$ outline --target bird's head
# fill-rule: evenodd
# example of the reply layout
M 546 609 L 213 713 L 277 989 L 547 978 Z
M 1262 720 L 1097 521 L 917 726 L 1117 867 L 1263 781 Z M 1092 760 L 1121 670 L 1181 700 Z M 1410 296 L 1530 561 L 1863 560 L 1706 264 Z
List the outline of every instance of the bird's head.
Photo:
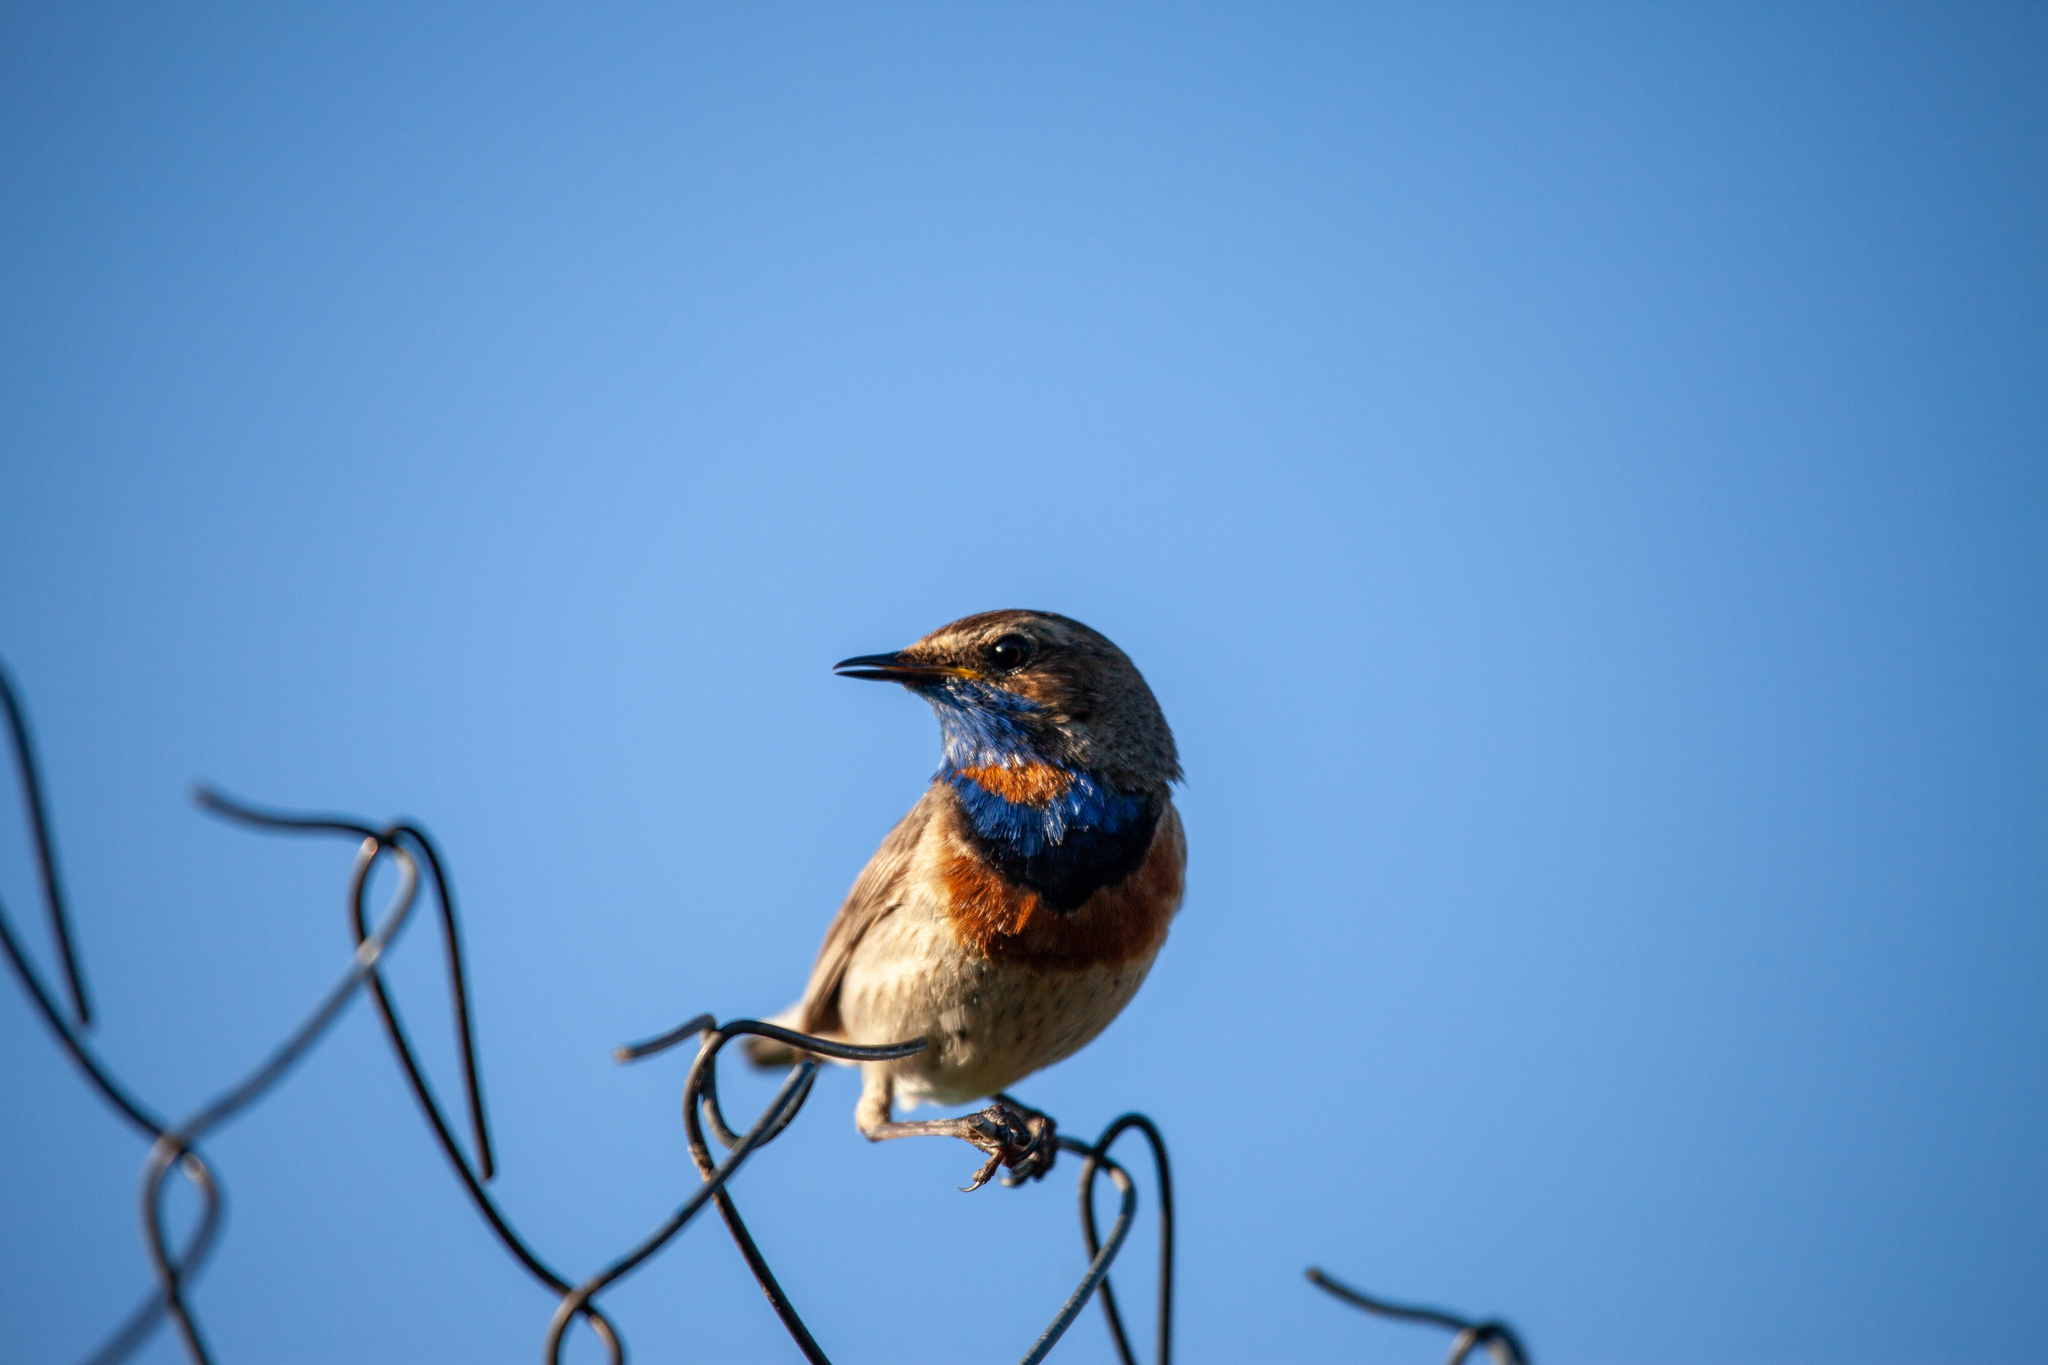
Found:
M 1125 790 L 1161 793 L 1181 776 L 1173 737 L 1154 696 L 1136 667 L 1114 643 L 1080 622 L 1047 611 L 1001 610 L 973 615 L 943 626 L 897 652 L 849 658 L 834 666 L 840 676 L 900 683 L 930 701 L 940 722 L 947 765 L 958 769 L 1043 763 L 1095 775 Z

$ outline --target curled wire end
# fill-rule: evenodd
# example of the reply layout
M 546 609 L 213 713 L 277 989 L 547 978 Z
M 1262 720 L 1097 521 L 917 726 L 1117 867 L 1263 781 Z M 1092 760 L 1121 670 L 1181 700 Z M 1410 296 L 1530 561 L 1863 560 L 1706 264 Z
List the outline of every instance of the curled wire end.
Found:
M 1308 1280 L 1334 1297 L 1379 1316 L 1433 1325 L 1456 1333 L 1447 1358 L 1447 1365 L 1460 1365 L 1478 1348 L 1485 1346 L 1498 1365 L 1530 1365 L 1526 1350 L 1513 1330 L 1497 1319 L 1474 1321 L 1441 1309 L 1396 1303 L 1370 1296 L 1329 1276 L 1319 1268 L 1311 1267 L 1305 1273 Z
M 318 833 L 347 833 L 383 842 L 379 832 L 362 822 L 337 815 L 295 813 L 263 808 L 240 800 L 204 783 L 197 783 L 192 789 L 192 799 L 202 810 L 228 820 L 260 828 Z
M 612 1054 L 615 1061 L 624 1064 L 659 1054 L 690 1038 L 715 1029 L 718 1022 L 713 1014 L 703 1013 L 670 1030 L 639 1043 L 622 1045 L 614 1049 Z
M 862 1046 L 806 1034 L 762 1021 L 743 1019 L 727 1021 L 719 1031 L 727 1037 L 745 1035 L 769 1038 L 817 1055 L 847 1061 L 872 1061 L 895 1060 L 922 1052 L 928 1045 L 927 1039 L 921 1037 L 886 1045 Z

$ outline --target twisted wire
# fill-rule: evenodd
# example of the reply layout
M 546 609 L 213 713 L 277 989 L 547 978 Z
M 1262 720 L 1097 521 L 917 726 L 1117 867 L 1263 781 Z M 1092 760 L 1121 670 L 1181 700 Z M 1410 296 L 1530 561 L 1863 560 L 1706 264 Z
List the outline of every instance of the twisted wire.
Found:
M 1346 1285 L 1318 1268 L 1309 1268 L 1305 1278 L 1334 1297 L 1373 1314 L 1393 1319 L 1437 1326 L 1455 1333 L 1445 1365 L 1463 1365 L 1475 1351 L 1484 1346 L 1496 1365 L 1530 1365 L 1526 1349 L 1512 1329 L 1498 1319 L 1472 1320 L 1444 1310 L 1383 1300 Z

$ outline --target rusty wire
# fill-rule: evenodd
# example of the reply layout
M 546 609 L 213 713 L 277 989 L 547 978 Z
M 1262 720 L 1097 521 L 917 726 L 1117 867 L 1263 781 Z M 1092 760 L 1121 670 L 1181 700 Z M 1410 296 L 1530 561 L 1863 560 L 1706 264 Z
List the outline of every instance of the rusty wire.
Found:
M 683 1091 L 682 1118 L 699 1184 L 664 1223 L 597 1273 L 573 1282 L 534 1251 L 486 1187 L 497 1172 L 469 1003 L 467 972 L 453 888 L 438 847 L 422 827 L 402 822 L 379 827 L 353 817 L 271 812 L 202 788 L 194 794 L 201 808 L 231 821 L 269 832 L 348 837 L 359 843 L 345 898 L 353 949 L 349 965 L 300 1023 L 252 1070 L 191 1116 L 172 1122 L 138 1099 L 97 1053 L 86 1036 L 93 1018 L 25 712 L 5 668 L 0 666 L 0 710 L 4 708 L 41 889 L 70 1011 L 36 968 L 4 904 L 0 904 L 0 945 L 36 1010 L 85 1080 L 123 1119 L 150 1139 L 139 1196 L 144 1248 L 157 1286 L 86 1360 L 86 1365 L 115 1365 L 133 1355 L 167 1319 L 194 1365 L 215 1360 L 187 1292 L 219 1240 L 223 1186 L 198 1144 L 274 1089 L 324 1036 L 359 990 L 370 995 L 398 1066 L 442 1152 L 480 1216 L 509 1255 L 558 1300 L 544 1339 L 543 1361 L 558 1365 L 567 1331 L 580 1318 L 601 1341 L 613 1365 L 625 1365 L 625 1340 L 595 1298 L 659 1254 L 710 1202 L 796 1346 L 813 1365 L 830 1362 L 787 1297 L 738 1212 L 729 1184 L 744 1162 L 788 1128 L 810 1095 L 820 1056 L 847 1061 L 891 1060 L 922 1050 L 923 1038 L 883 1047 L 855 1047 L 753 1020 L 699 1015 L 656 1037 L 616 1049 L 615 1060 L 627 1064 L 700 1039 Z M 1041 1363 L 1093 1297 L 1101 1303 L 1120 1365 L 1137 1364 L 1108 1274 L 1136 1221 L 1137 1184 L 1108 1153 L 1121 1136 L 1136 1130 L 1150 1147 L 1159 1202 L 1160 1248 L 1155 1353 L 1158 1365 L 1171 1362 L 1175 1237 L 1171 1171 L 1163 1137 L 1148 1117 L 1129 1112 L 1112 1121 L 1093 1144 L 1060 1134 L 1059 1148 L 1082 1157 L 1079 1190 L 1081 1227 L 1089 1264 L 1079 1283 L 1022 1358 L 1021 1365 Z M 438 913 L 471 1149 L 467 1151 L 427 1075 L 382 970 L 382 960 L 410 919 L 424 885 Z M 716 1060 L 729 1041 L 748 1034 L 776 1039 L 798 1049 L 801 1059 L 744 1135 L 728 1124 L 717 1097 Z M 1456 1333 L 1446 1365 L 1460 1365 L 1483 1346 L 1497 1365 L 1529 1365 L 1526 1349 L 1506 1324 L 1379 1300 L 1311 1268 L 1308 1279 L 1338 1298 L 1378 1315 L 1440 1326 Z M 163 1227 L 162 1196 L 173 1171 L 190 1182 L 202 1202 L 199 1220 L 182 1247 L 172 1247 Z M 398 880 L 381 920 L 373 923 L 366 899 L 373 873 L 389 861 Z M 1106 1238 L 1098 1225 L 1094 1192 L 1103 1175 L 1118 1189 L 1120 1205 Z M 715 1162 L 706 1130 L 729 1154 Z

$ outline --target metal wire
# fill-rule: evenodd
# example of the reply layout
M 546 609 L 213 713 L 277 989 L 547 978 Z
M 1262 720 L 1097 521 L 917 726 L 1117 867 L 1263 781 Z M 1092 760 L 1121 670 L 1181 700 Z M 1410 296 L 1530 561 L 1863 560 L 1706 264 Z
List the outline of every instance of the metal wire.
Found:
M 744 1018 L 720 1024 L 708 1013 L 614 1053 L 620 1063 L 651 1057 L 696 1037 L 701 1040 L 682 1092 L 682 1120 L 699 1183 L 657 1228 L 594 1274 L 574 1281 L 537 1253 L 487 1188 L 497 1171 L 472 1018 L 460 924 L 446 862 L 428 833 L 410 822 L 378 826 L 354 817 L 269 811 L 204 788 L 194 794 L 203 810 L 265 832 L 348 837 L 359 845 L 345 896 L 346 922 L 354 947 L 348 966 L 301 1021 L 262 1061 L 187 1118 L 170 1121 L 139 1099 L 96 1052 L 85 1034 L 93 1018 L 26 716 L 12 681 L 0 666 L 0 689 L 47 916 L 71 1011 L 68 1015 L 0 903 L 0 946 L 35 1010 L 88 1084 L 120 1117 L 150 1140 L 139 1193 L 144 1247 L 157 1286 L 87 1359 L 87 1365 L 116 1365 L 138 1351 L 166 1320 L 173 1324 L 186 1356 L 197 1365 L 215 1360 L 189 1293 L 218 1241 L 224 1195 L 221 1181 L 199 1146 L 205 1137 L 250 1109 L 285 1080 L 361 992 L 369 995 L 398 1067 L 441 1151 L 474 1207 L 505 1251 L 558 1301 L 543 1342 L 543 1361 L 558 1365 L 567 1332 L 580 1319 L 595 1333 L 613 1365 L 625 1365 L 625 1340 L 595 1299 L 658 1255 L 709 1203 L 716 1206 L 737 1248 L 796 1346 L 812 1365 L 830 1365 L 741 1219 L 729 1186 L 744 1162 L 786 1130 L 811 1094 L 820 1057 L 856 1062 L 898 1059 L 923 1049 L 923 1038 L 883 1047 L 856 1047 Z M 1156 1361 L 1171 1365 L 1175 1237 L 1171 1172 L 1163 1136 L 1148 1118 L 1131 1112 L 1114 1120 L 1093 1144 L 1062 1134 L 1058 1146 L 1083 1158 L 1079 1190 L 1082 1233 L 1089 1264 L 1079 1283 L 1022 1358 L 1022 1365 L 1040 1365 L 1093 1296 L 1101 1302 L 1121 1365 L 1137 1365 L 1108 1274 L 1138 1215 L 1137 1184 L 1108 1152 L 1125 1133 L 1139 1131 L 1151 1150 L 1160 1206 Z M 427 1075 L 399 1007 L 382 974 L 383 960 L 411 916 L 424 886 L 437 914 L 461 1071 L 469 1151 Z M 734 1132 L 719 1103 L 716 1069 L 721 1050 L 742 1035 L 771 1038 L 795 1047 L 801 1059 L 745 1134 Z M 1375 1313 L 1441 1325 L 1456 1332 L 1449 1365 L 1486 1346 L 1498 1365 L 1527 1365 L 1527 1355 L 1506 1325 L 1374 1300 L 1311 1269 L 1309 1278 L 1332 1293 Z M 173 1246 L 163 1223 L 164 1192 L 174 1172 L 192 1185 L 202 1204 L 198 1221 L 180 1248 Z M 398 880 L 380 919 L 373 923 L 366 897 L 374 872 L 388 862 Z M 1094 1188 L 1103 1175 L 1119 1190 L 1119 1209 L 1106 1239 L 1097 1226 Z M 706 1133 L 729 1153 L 715 1162 Z
M 1511 1328 L 1497 1319 L 1473 1321 L 1441 1309 L 1396 1303 L 1371 1296 L 1338 1281 L 1316 1267 L 1306 1271 L 1307 1279 L 1337 1298 L 1376 1315 L 1437 1326 L 1455 1332 L 1445 1365 L 1461 1365 L 1481 1346 L 1486 1347 L 1496 1365 L 1530 1365 L 1526 1349 Z
M 79 1028 L 91 1026 L 90 1001 L 84 983 L 81 965 L 71 936 L 65 898 L 60 879 L 29 730 L 13 684 L 4 667 L 0 665 L 0 696 L 4 701 L 24 804 L 27 809 L 38 869 L 52 932 L 71 998 Z
M 1167 1365 L 1171 1358 L 1171 1337 L 1175 1242 L 1171 1175 L 1163 1138 L 1150 1119 L 1139 1113 L 1126 1113 L 1112 1122 L 1097 1141 L 1084 1166 L 1080 1183 L 1080 1207 L 1084 1242 L 1092 1258 L 1099 1250 L 1094 1204 L 1094 1176 L 1098 1167 L 1107 1162 L 1106 1151 L 1124 1132 L 1135 1129 L 1144 1135 L 1152 1151 L 1160 1202 L 1160 1267 L 1156 1337 L 1158 1365 Z M 1122 1365 L 1136 1364 L 1109 1280 L 1104 1275 L 1099 1296 L 1104 1309 L 1112 1341 Z

